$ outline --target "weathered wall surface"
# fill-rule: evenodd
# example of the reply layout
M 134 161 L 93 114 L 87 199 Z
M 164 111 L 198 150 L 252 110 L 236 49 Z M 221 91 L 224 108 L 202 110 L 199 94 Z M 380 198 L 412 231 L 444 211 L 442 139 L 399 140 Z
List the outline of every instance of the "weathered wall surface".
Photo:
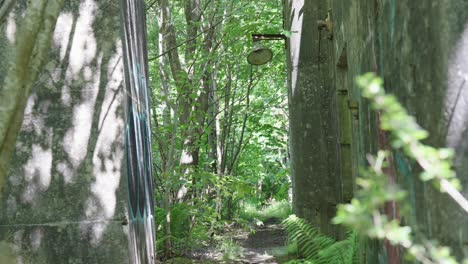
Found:
M 120 35 L 119 1 L 109 0 L 67 0 L 57 23 L 48 60 L 29 98 L 12 165 L 0 205 L 0 263 L 87 263 L 129 263 L 127 229 L 125 222 L 127 211 L 127 193 L 125 172 L 125 125 L 123 103 L 123 65 Z M 17 5 L 0 29 L 0 58 L 5 62 L 14 49 L 16 24 L 27 1 L 18 1 Z M 8 64 L 2 62 L 0 69 L 4 73 Z
M 326 1 L 291 1 L 286 17 L 291 31 L 296 32 L 290 37 L 288 60 L 290 61 L 289 90 L 291 163 L 293 190 L 293 204 L 295 213 L 299 216 L 314 222 L 322 232 L 335 236 L 339 236 L 336 228 L 330 224 L 330 219 L 334 216 L 336 204 L 341 203 L 341 181 L 339 175 L 339 160 L 337 155 L 336 106 L 336 100 L 331 76 L 328 74 L 329 62 L 326 58 L 330 56 L 329 50 L 318 42 L 324 42 L 327 38 L 319 39 L 319 32 L 315 23 L 327 9 Z
M 466 99 L 468 95 L 468 2 L 463 0 L 443 1 L 412 1 L 378 0 L 374 1 L 360 0 L 356 1 L 322 0 L 292 0 L 286 1 L 286 12 L 288 24 L 293 32 L 289 42 L 290 51 L 291 117 L 304 115 L 301 119 L 310 121 L 315 132 L 309 133 L 305 127 L 291 127 L 293 162 L 293 175 L 296 184 L 294 188 L 296 208 L 312 209 L 302 205 L 310 202 L 315 189 L 327 188 L 334 193 L 342 192 L 343 200 L 349 199 L 351 180 L 356 177 L 359 166 L 365 165 L 365 153 L 373 153 L 380 148 L 387 148 L 388 144 L 377 126 L 378 116 L 370 111 L 366 102 L 362 99 L 354 81 L 356 76 L 369 71 L 375 72 L 384 78 L 386 90 L 395 94 L 407 109 L 432 136 L 425 142 L 438 147 L 447 146 L 455 148 L 457 155 L 455 164 L 458 175 L 465 187 L 464 194 L 468 197 L 468 136 L 468 107 Z M 446 195 L 440 194 L 429 185 L 421 184 L 418 179 L 418 168 L 398 152 L 393 155 L 395 171 L 390 176 L 409 189 L 409 198 L 414 214 L 404 221 L 413 225 L 417 231 L 429 238 L 437 238 L 441 243 L 452 247 L 457 256 L 468 255 L 468 218 Z M 339 175 L 334 176 L 330 173 L 314 176 L 296 168 L 307 165 L 308 161 L 301 162 L 297 157 L 300 151 L 294 151 L 294 142 L 299 138 L 314 137 L 321 121 L 317 119 L 320 115 L 310 111 L 315 107 L 312 103 L 305 110 L 293 105 L 305 99 L 293 99 L 298 88 L 305 91 L 319 90 L 319 94 L 333 92 L 336 103 L 336 119 L 338 123 Z M 368 263 L 397 263 L 398 253 L 390 250 L 369 250 Z M 318 38 L 317 20 L 326 18 L 329 8 L 334 25 L 332 40 L 327 39 L 326 31 Z M 305 180 L 311 177 L 334 178 L 343 181 L 342 189 L 333 190 L 332 182 L 326 187 L 313 185 L 328 183 Z M 325 55 L 323 64 L 329 66 L 325 75 L 313 60 L 317 55 L 304 55 L 309 53 L 318 54 L 320 42 L 320 53 Z M 313 146 L 315 139 L 298 139 L 307 145 L 302 148 L 317 148 L 320 144 Z M 334 108 L 333 104 L 319 99 L 318 103 L 327 103 Z M 321 81 L 313 81 L 316 75 L 320 75 Z M 300 97 L 317 93 L 308 92 Z M 329 135 L 333 135 L 336 131 L 330 130 Z M 302 194 L 306 189 L 311 194 Z

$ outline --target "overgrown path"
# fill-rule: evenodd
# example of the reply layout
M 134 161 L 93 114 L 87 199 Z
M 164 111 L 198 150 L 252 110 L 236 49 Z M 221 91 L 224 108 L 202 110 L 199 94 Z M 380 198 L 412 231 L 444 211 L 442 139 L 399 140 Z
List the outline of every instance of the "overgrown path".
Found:
M 256 228 L 256 232 L 251 234 L 243 241 L 239 241 L 244 249 L 244 256 L 241 260 L 242 263 L 281 263 L 284 257 L 280 256 L 286 243 L 287 234 L 277 219 L 271 219 L 264 222 L 263 224 Z
M 198 264 L 219 263 L 233 264 L 242 263 L 285 263 L 288 259 L 286 244 L 287 236 L 286 232 L 280 224 L 280 220 L 276 219 L 270 219 L 265 221 L 261 224 L 254 227 L 253 232 L 248 232 L 240 228 L 229 228 L 223 236 L 223 242 L 218 242 L 227 244 L 223 246 L 219 245 L 215 245 L 207 249 L 191 253 L 189 258 L 179 258 L 171 260 L 165 263 L 179 264 L 194 263 Z

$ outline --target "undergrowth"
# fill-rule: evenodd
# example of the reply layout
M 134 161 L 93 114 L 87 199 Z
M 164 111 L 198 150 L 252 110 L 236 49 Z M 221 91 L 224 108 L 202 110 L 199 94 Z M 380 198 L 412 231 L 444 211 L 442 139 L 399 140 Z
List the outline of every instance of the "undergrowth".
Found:
M 345 240 L 339 241 L 334 240 L 334 239 L 320 233 L 308 222 L 294 215 L 292 215 L 285 219 L 282 223 L 288 233 L 290 241 L 296 244 L 303 259 L 297 259 L 287 262 L 288 264 L 299 263 L 326 264 L 358 264 L 358 240 L 355 232 L 349 232 Z
M 238 260 L 244 257 L 244 248 L 241 246 L 231 238 L 232 239 L 225 239 L 221 240 L 217 247 L 217 251 L 219 251 L 222 255 L 222 260 L 227 261 Z
M 281 201 L 275 201 L 265 206 L 261 207 L 258 206 L 253 203 L 246 203 L 243 209 L 240 214 L 240 218 L 250 221 L 255 220 L 264 221 L 270 219 L 278 219 L 282 220 L 287 218 L 292 212 L 290 204 L 286 199 Z

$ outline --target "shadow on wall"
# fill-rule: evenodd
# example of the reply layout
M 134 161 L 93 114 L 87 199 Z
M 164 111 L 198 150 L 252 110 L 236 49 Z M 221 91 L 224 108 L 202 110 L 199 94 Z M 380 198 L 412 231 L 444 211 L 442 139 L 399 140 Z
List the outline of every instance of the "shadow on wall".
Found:
M 124 135 L 123 82 L 123 71 L 122 48 L 120 40 L 119 6 L 118 1 L 68 0 L 59 17 L 53 39 L 50 56 L 28 101 L 25 111 L 25 116 L 12 164 L 6 188 L 5 200 L 1 201 L 4 210 L 0 211 L 0 237 L 5 241 L 0 243 L 0 250 L 6 242 L 10 244 L 12 253 L 21 261 L 36 263 L 70 263 L 74 260 L 87 260 L 83 263 L 128 263 L 128 245 L 123 223 L 126 216 L 126 193 L 125 182 L 121 178 L 125 169 L 124 157 L 125 151 Z M 22 11 L 18 8 L 11 13 L 7 20 L 4 34 L 13 48 L 15 42 L 15 28 Z

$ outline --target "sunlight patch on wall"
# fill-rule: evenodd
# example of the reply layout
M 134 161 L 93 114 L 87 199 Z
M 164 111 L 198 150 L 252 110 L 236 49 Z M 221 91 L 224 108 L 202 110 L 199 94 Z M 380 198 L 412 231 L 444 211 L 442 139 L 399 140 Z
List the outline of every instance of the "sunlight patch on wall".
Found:
M 304 6 L 304 0 L 300 0 L 296 1 L 293 0 L 292 8 L 290 16 L 290 20 L 291 26 L 290 30 L 292 33 L 289 39 L 291 71 L 291 82 L 292 94 L 294 97 L 296 90 L 297 81 L 299 58 L 300 54 L 301 42 L 301 36 L 303 20 L 303 15 L 302 10 Z
M 68 67 L 66 70 L 64 84 L 61 89 L 61 101 L 65 106 L 69 106 L 75 99 L 72 91 L 79 87 L 81 97 L 77 104 L 73 106 L 72 125 L 65 134 L 63 142 L 63 147 L 69 159 L 58 163 L 56 168 L 63 176 L 66 184 L 73 183 L 76 174 L 76 170 L 83 161 L 88 152 L 88 145 L 91 134 L 91 128 L 100 81 L 100 70 L 94 71 L 90 68 L 100 69 L 102 64 L 102 53 L 97 56 L 97 44 L 93 29 L 97 7 L 96 1 L 91 0 L 87 0 L 80 4 L 79 13 L 72 36 L 74 16 L 70 13 L 63 13 L 59 16 L 57 24 L 63 26 L 58 26 L 54 34 L 54 43 L 60 48 L 60 59 L 64 61 L 71 38 L 72 40 L 69 56 Z
M 96 97 L 97 91 L 96 89 L 94 96 L 88 99 L 84 102 L 74 107 L 73 112 L 72 122 L 72 126 L 66 133 L 64 137 L 63 144 L 64 149 L 67 154 L 72 165 L 75 170 L 78 167 L 85 157 L 87 153 L 88 145 L 91 129 L 93 113 L 94 113 L 94 105 Z M 70 183 L 72 179 L 65 178 L 66 183 Z
M 96 56 L 97 48 L 96 40 L 93 29 L 93 25 L 95 20 L 95 16 L 97 8 L 95 1 L 90 0 L 86 0 L 80 6 L 79 16 L 77 20 L 76 26 L 71 49 L 70 54 L 70 59 L 69 64 L 72 76 L 76 76 L 81 70 L 84 66 L 90 64 L 95 57 Z
M 71 36 L 73 26 L 73 22 L 74 18 L 72 13 L 68 12 L 64 12 L 59 15 L 57 21 L 57 25 L 54 32 L 53 37 L 53 44 L 55 48 L 59 50 L 60 61 L 64 61 L 67 54 L 67 50 L 69 47 L 70 41 L 73 36 Z M 67 79 L 62 87 L 58 88 L 61 92 L 61 101 L 64 106 L 70 107 L 72 99 L 71 97 L 69 83 L 71 83 L 71 76 L 70 72 Z M 53 81 L 60 84 L 63 80 L 61 74 L 62 69 L 56 67 L 50 74 Z M 82 23 L 84 21 L 79 21 Z M 59 167 L 63 167 L 62 165 Z
M 16 34 L 17 28 L 15 16 L 15 12 L 10 12 L 10 13 L 7 20 L 6 32 L 6 36 L 10 44 L 15 44 L 16 40 Z
M 48 137 L 52 132 L 52 128 L 48 127 L 45 120 L 49 111 L 49 108 L 51 104 L 51 100 L 43 100 L 37 105 L 38 101 L 38 97 L 36 94 L 32 94 L 28 99 L 25 109 L 24 114 L 24 119 L 22 125 L 22 131 L 34 132 L 35 135 L 44 136 Z
M 99 133 L 95 149 L 95 153 L 92 159 L 93 163 L 93 173 L 95 180 L 91 185 L 91 192 L 93 195 L 87 200 L 86 204 L 85 215 L 86 219 L 112 219 L 115 213 L 117 200 L 116 193 L 120 183 L 124 153 L 123 142 L 124 142 L 123 133 L 125 123 L 123 119 L 122 113 L 119 109 L 122 99 L 119 87 L 123 78 L 123 67 L 121 59 L 121 49 L 117 49 L 119 50 L 109 61 L 107 72 L 109 73 L 105 96 L 102 106 L 102 110 L 99 119 Z M 89 234 L 93 245 L 98 245 L 102 238 L 107 226 L 107 222 L 94 223 L 81 225 L 82 232 Z
M 52 150 L 49 148 L 44 148 L 39 145 L 33 144 L 31 152 L 31 157 L 28 161 L 24 166 L 24 179 L 26 183 L 25 189 L 22 195 L 22 201 L 33 205 L 39 193 L 47 190 L 50 184 L 51 180 L 52 156 Z
M 73 17 L 72 13 L 66 12 L 60 14 L 57 20 L 57 26 L 54 32 L 53 38 L 54 40 L 54 44 L 59 48 L 60 52 L 60 60 L 63 61 L 65 57 L 68 46 L 70 40 L 73 23 Z
M 93 117 L 95 110 L 95 105 L 100 83 L 100 71 L 96 71 L 93 76 L 92 80 L 85 82 L 81 88 L 81 102 L 73 107 L 72 126 L 66 133 L 64 137 L 63 144 L 64 150 L 68 155 L 72 168 L 66 163 L 62 163 L 58 165 L 57 169 L 62 172 L 66 183 L 72 183 L 75 175 L 74 170 L 76 170 L 86 156 L 91 132 L 91 126 L 93 123 Z M 96 63 L 96 68 L 100 69 L 102 65 L 102 55 L 100 55 Z
M 112 57 L 109 61 L 108 76 L 107 75 L 108 82 L 108 86 L 112 87 L 114 90 L 116 87 L 120 89 L 123 81 L 124 71 L 122 58 L 123 56 L 122 52 L 123 52 L 122 42 L 119 40 L 115 42 L 116 55 Z

